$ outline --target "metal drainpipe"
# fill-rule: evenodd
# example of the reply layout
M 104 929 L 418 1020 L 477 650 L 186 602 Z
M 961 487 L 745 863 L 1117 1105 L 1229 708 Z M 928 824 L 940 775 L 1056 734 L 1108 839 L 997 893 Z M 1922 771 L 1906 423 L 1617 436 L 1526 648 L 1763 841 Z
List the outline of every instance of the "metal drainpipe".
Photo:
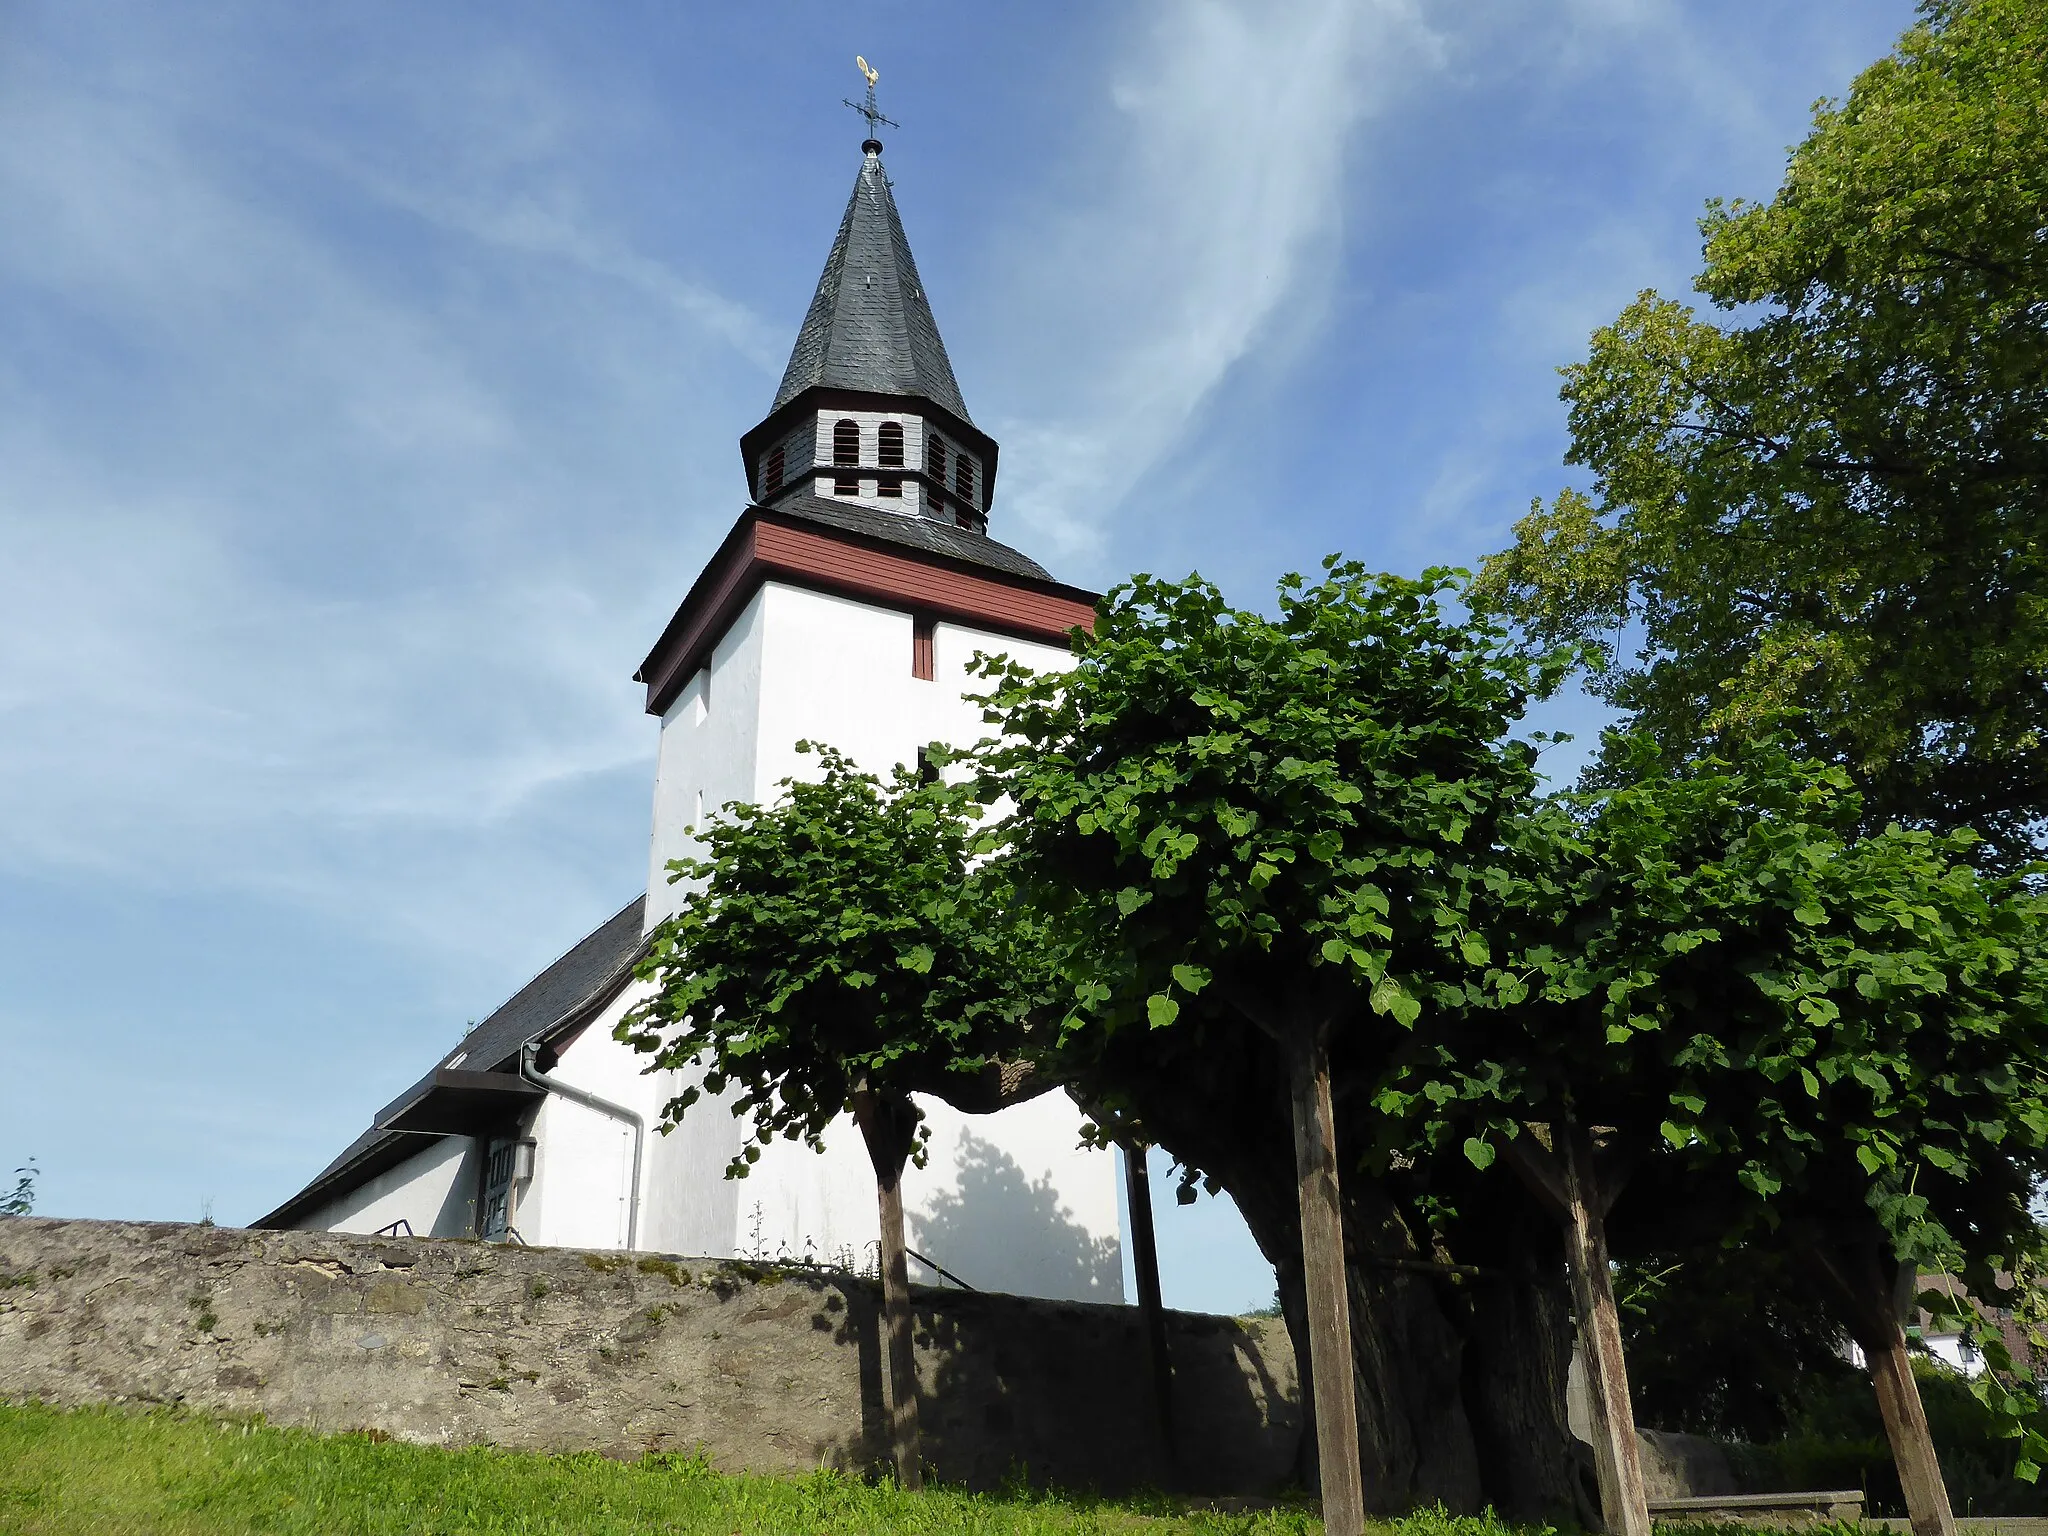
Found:
M 551 1093 L 630 1125 L 634 1136 L 626 1247 L 629 1252 L 637 1249 L 637 1226 L 641 1187 L 642 1149 L 644 1137 L 644 1122 L 641 1116 L 628 1108 L 611 1102 L 538 1071 L 533 1067 L 533 1057 L 538 1047 L 530 1041 L 519 1053 L 519 1074 L 525 1080 Z

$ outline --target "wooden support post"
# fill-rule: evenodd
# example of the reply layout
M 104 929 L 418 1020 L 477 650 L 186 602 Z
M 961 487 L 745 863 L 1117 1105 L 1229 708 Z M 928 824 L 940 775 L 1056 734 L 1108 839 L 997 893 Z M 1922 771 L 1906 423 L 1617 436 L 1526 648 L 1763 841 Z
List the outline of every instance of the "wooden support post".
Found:
M 884 1304 L 884 1335 L 892 1450 L 900 1487 L 915 1491 L 923 1486 L 912 1315 L 908 1287 L 907 1254 L 900 1180 L 915 1131 L 915 1110 L 905 1101 L 899 1105 L 863 1087 L 852 1095 L 853 1108 L 876 1173 L 880 1224 L 880 1263 Z
M 1884 1426 L 1894 1457 L 1914 1536 L 1955 1536 L 1954 1520 L 1923 1405 L 1911 1367 L 1904 1331 L 1893 1319 L 1884 1348 L 1865 1351 Z
M 1121 1148 L 1125 1168 L 1127 1201 L 1130 1213 L 1134 1271 L 1142 1324 L 1146 1335 L 1155 1412 L 1169 1485 L 1179 1482 L 1177 1444 L 1174 1426 L 1171 1365 L 1159 1274 L 1146 1145 L 1128 1143 Z
M 1852 1334 L 1865 1356 L 1914 1536 L 1955 1536 L 1955 1522 L 1910 1359 L 1901 1313 L 1912 1305 L 1913 1288 L 1910 1268 L 1888 1278 L 1876 1235 L 1849 1242 L 1826 1242 L 1808 1233 L 1798 1249 L 1842 1303 Z
M 1650 1536 L 1651 1530 L 1604 1228 L 1606 1208 L 1596 1177 L 1590 1140 L 1580 1127 L 1560 1125 L 1553 1132 L 1565 1197 L 1567 1255 L 1579 1335 L 1590 1388 L 1596 1469 L 1604 1520 L 1611 1536 Z
M 1318 1038 L 1309 1048 L 1290 1051 L 1290 1078 L 1318 1456 L 1325 1536 L 1363 1536 L 1364 1506 L 1339 1185 L 1326 1046 Z

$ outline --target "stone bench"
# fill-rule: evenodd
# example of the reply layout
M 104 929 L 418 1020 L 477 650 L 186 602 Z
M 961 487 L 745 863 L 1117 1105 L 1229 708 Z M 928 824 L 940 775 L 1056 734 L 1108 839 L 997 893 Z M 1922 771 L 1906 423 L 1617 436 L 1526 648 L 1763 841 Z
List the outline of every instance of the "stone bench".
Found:
M 1653 1521 L 1669 1524 L 1706 1523 L 1734 1523 L 1779 1526 L 1811 1525 L 1840 1520 L 1860 1520 L 1865 1496 L 1858 1489 L 1754 1494 L 1734 1494 L 1649 1500 L 1648 1508 Z

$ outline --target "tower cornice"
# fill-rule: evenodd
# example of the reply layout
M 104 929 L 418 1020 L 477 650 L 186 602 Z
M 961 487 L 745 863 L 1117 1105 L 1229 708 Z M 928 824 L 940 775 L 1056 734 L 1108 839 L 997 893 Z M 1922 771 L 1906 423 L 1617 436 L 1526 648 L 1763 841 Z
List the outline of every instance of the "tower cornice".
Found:
M 761 586 L 769 580 L 842 595 L 883 607 L 1045 643 L 1062 643 L 1077 629 L 1092 633 L 1098 594 L 1053 580 L 1026 558 L 992 541 L 919 519 L 813 498 L 799 499 L 813 505 L 748 506 L 696 581 L 634 677 L 646 686 L 646 712 L 664 714 Z

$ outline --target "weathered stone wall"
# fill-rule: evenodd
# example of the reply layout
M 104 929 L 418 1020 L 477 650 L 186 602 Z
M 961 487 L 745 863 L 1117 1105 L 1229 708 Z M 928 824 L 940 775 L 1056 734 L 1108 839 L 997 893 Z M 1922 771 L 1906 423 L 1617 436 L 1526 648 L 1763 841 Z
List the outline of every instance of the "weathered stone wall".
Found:
M 886 1455 L 876 1286 L 855 1279 L 692 1260 L 319 1233 L 0 1218 L 0 1398 L 72 1405 L 103 1402 L 171 1403 L 321 1430 L 374 1429 L 417 1442 L 605 1452 L 702 1451 L 721 1469 L 771 1471 L 871 1467 Z M 926 1461 L 941 1481 L 986 1487 L 1020 1470 L 1035 1483 L 1118 1491 L 1170 1483 L 1151 1404 L 1138 1310 L 914 1287 Z M 1170 1314 L 1182 1487 L 1215 1494 L 1265 1492 L 1288 1478 L 1301 1422 L 1291 1347 L 1280 1323 Z

